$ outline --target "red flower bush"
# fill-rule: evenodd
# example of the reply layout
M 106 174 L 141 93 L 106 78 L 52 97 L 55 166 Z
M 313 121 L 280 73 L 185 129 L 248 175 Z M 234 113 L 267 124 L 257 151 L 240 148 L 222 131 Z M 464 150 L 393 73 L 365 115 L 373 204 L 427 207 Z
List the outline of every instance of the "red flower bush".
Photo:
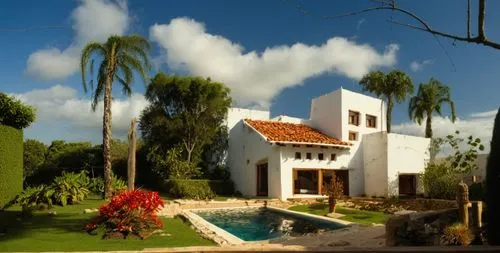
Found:
M 90 223 L 85 226 L 85 230 L 90 233 L 103 225 L 105 232 L 104 237 L 115 237 L 119 234 L 124 238 L 130 235 L 136 235 L 143 239 L 149 236 L 154 229 L 163 227 L 161 220 L 157 217 L 157 212 L 164 206 L 164 202 L 160 197 L 157 192 L 152 192 L 140 190 L 132 190 L 123 192 L 113 197 L 110 202 L 101 206 L 99 210 L 99 215 Z

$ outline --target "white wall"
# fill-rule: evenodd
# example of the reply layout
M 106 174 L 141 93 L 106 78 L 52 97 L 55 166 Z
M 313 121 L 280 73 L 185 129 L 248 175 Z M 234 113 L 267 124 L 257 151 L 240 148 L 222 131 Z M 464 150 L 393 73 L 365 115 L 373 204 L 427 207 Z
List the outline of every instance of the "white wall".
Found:
M 399 185 L 399 174 L 418 174 L 423 173 L 430 157 L 429 152 L 430 139 L 421 137 L 420 137 L 390 133 L 387 134 L 388 170 L 388 195 L 398 195 L 399 193 L 398 189 Z M 423 188 L 417 185 L 417 189 L 421 189 Z
M 330 136 L 340 139 L 342 139 L 342 127 L 341 123 L 342 119 L 341 106 L 342 101 L 341 96 L 341 89 L 335 91 L 313 99 L 311 102 L 310 123 L 310 126 L 317 129 Z
M 362 139 L 363 145 L 363 163 L 365 182 L 364 181 L 365 191 L 366 196 L 386 196 L 388 191 L 388 177 L 387 156 L 388 158 L 387 149 L 387 135 L 383 132 L 378 132 L 380 133 L 365 134 Z

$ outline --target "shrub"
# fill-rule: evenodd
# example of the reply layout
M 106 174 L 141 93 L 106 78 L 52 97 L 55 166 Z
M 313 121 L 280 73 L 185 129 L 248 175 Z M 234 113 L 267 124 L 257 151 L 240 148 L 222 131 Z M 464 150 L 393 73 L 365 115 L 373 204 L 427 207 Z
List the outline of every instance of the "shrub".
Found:
M 488 215 L 487 216 L 487 240 L 490 245 L 500 245 L 500 215 L 498 215 L 500 211 L 500 144 L 500 108 L 496 116 L 493 130 L 493 134 L 490 147 L 491 147 L 488 158 L 486 174 L 486 183 L 487 189 L 486 194 L 486 203 Z
M 234 184 L 232 181 L 208 180 L 188 180 L 172 179 L 166 181 L 166 185 L 167 192 L 170 196 L 178 198 L 195 199 L 199 200 L 202 199 L 211 199 L 218 195 L 234 195 Z
M 147 238 L 151 234 L 154 229 L 161 228 L 163 225 L 157 215 L 157 212 L 164 206 L 164 202 L 159 196 L 157 192 L 152 192 L 140 190 L 132 190 L 123 192 L 113 197 L 110 202 L 100 207 L 99 214 L 91 223 L 87 224 L 85 228 L 87 232 L 91 233 L 101 226 L 105 231 L 104 237 L 109 238 L 116 237 L 116 234 L 119 234 L 126 238 L 131 235 L 137 236 L 143 239 Z
M 210 179 L 215 180 L 220 180 L 229 181 L 230 179 L 230 171 L 227 167 L 218 165 L 219 166 L 215 166 L 210 173 Z
M 64 173 L 60 176 L 55 178 L 53 183 L 50 187 L 54 190 L 54 196 L 53 194 L 54 203 L 64 206 L 68 204 L 72 204 L 80 202 L 84 200 L 87 196 L 89 192 L 87 188 L 90 182 L 89 178 L 86 174 L 84 170 L 79 173 Z
M 442 199 L 448 199 L 452 200 L 456 199 L 456 195 L 457 185 L 459 182 L 457 175 L 453 173 L 447 163 L 431 163 L 428 164 L 422 177 L 425 191 L 429 197 L 433 198 Z
M 44 185 L 34 187 L 28 187 L 16 198 L 16 202 L 25 209 L 32 210 L 41 205 L 47 205 L 48 208 L 51 208 L 53 203 L 54 190 L 52 187 Z
M 441 237 L 442 242 L 447 245 L 458 245 L 467 246 L 471 243 L 474 238 L 474 236 L 470 230 L 464 225 L 460 223 L 457 223 L 452 225 L 445 228 Z
M 23 189 L 23 134 L 21 130 L 8 126 L 0 125 L 0 210 L 5 205 L 13 200 Z
M 91 193 L 98 195 L 102 195 L 104 192 L 104 179 L 101 177 L 98 177 L 90 179 L 90 183 L 88 184 L 88 188 Z M 113 191 L 112 195 L 115 195 L 127 189 L 127 186 L 125 181 L 121 179 L 119 179 L 116 175 L 112 174 L 111 179 L 111 184 Z
M 477 183 L 473 183 L 469 188 L 469 199 L 473 201 L 485 201 L 486 199 L 486 182 L 481 182 Z
M 35 113 L 35 109 L 28 105 L 24 105 L 21 101 L 0 92 L 0 125 L 5 125 L 13 127 L 17 129 L 22 129 L 27 127 L 36 119 Z

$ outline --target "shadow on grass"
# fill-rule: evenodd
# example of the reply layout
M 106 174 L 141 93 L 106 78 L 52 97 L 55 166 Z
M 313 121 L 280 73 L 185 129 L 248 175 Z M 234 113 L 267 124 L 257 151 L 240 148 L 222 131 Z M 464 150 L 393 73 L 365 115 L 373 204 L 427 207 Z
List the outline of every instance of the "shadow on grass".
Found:
M 324 209 L 328 207 L 328 205 L 324 203 L 314 203 L 312 204 L 311 204 L 307 207 L 310 209 L 319 210 Z

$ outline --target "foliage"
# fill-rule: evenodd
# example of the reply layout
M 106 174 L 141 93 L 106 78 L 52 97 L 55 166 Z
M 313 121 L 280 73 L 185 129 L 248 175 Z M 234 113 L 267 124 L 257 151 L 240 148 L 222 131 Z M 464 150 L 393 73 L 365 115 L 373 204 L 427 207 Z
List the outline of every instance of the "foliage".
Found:
M 452 151 L 452 155 L 448 156 L 446 160 L 448 161 L 450 165 L 452 170 L 457 173 L 469 173 L 477 170 L 478 166 L 476 162 L 479 151 L 483 151 L 484 147 L 481 143 L 480 138 L 475 138 L 471 135 L 465 139 L 460 137 L 460 132 L 456 130 L 455 135 L 449 135 L 445 138 L 440 140 L 438 137 L 438 141 L 447 144 L 451 147 Z M 461 151 L 461 147 L 466 139 L 467 148 L 465 151 Z
M 379 98 L 384 97 L 387 103 L 387 123 L 387 132 L 391 132 L 391 126 L 392 110 L 395 102 L 397 103 L 401 103 L 405 100 L 407 96 L 412 94 L 414 89 L 411 78 L 401 70 L 393 70 L 387 74 L 380 71 L 374 71 L 367 74 L 360 80 L 359 84 L 363 86 L 363 90 L 373 93 Z
M 436 156 L 442 151 L 442 146 L 444 143 L 444 139 L 442 138 L 431 138 L 429 147 L 430 161 L 435 161 Z
M 200 165 L 206 172 L 210 173 L 211 170 L 219 168 L 224 167 L 228 149 L 229 145 L 229 135 L 227 126 L 222 125 L 219 128 L 211 143 L 206 145 L 202 153 L 202 160 Z M 212 171 L 213 176 L 214 171 Z
M 233 181 L 211 180 L 184 180 L 172 179 L 165 182 L 165 188 L 169 196 L 176 198 L 195 199 L 197 200 L 210 199 L 214 198 L 217 195 L 222 195 L 226 196 L 233 195 L 235 190 Z
M 78 203 L 84 200 L 87 196 L 89 192 L 88 188 L 87 188 L 90 182 L 90 178 L 86 174 L 84 170 L 79 173 L 64 173 L 60 176 L 55 178 L 53 183 L 50 187 L 54 190 L 54 196 L 53 194 L 54 203 L 64 206 L 68 204 L 73 204 Z
M 23 134 L 21 130 L 8 126 L 0 125 L 0 210 L 5 205 L 13 200 L 23 189 Z
M 92 78 L 89 84 L 93 92 L 93 100 L 91 104 L 92 111 L 95 111 L 99 101 L 104 97 L 103 136 L 103 141 L 104 179 L 105 183 L 104 192 L 104 197 L 108 199 L 111 195 L 111 157 L 110 152 L 111 146 L 110 142 L 112 137 L 111 128 L 112 123 L 111 114 L 112 92 L 112 84 L 116 81 L 120 86 L 124 94 L 130 96 L 132 92 L 131 85 L 134 80 L 134 73 L 140 75 L 145 83 L 147 79 L 147 73 L 150 66 L 148 53 L 151 47 L 147 39 L 138 35 L 131 35 L 127 36 L 110 36 L 104 44 L 93 42 L 89 43 L 83 48 L 80 62 L 81 68 L 82 80 L 84 91 L 87 92 L 87 70 L 90 69 L 90 74 Z M 91 57 L 96 57 L 101 61 L 98 70 L 96 77 L 96 86 L 94 90 L 94 58 Z
M 441 237 L 441 240 L 447 245 L 456 245 L 467 246 L 471 243 L 474 238 L 474 236 L 472 232 L 465 225 L 460 223 L 457 223 L 452 225 L 445 228 Z
M 223 84 L 199 77 L 169 76 L 163 73 L 158 73 L 147 87 L 146 97 L 150 105 L 143 111 L 140 121 L 140 127 L 142 135 L 150 152 L 149 157 L 152 162 L 156 163 L 166 156 L 168 151 L 174 148 L 181 148 L 180 158 L 197 166 L 200 161 L 203 150 L 213 143 L 215 137 L 223 124 L 227 111 L 231 104 L 231 100 L 228 89 Z
M 425 190 L 428 196 L 432 198 L 443 199 L 447 199 L 454 200 L 456 197 L 456 189 L 459 182 L 458 176 L 453 172 L 449 165 L 445 162 L 430 162 L 426 167 L 424 173 L 422 177 Z
M 344 194 L 343 183 L 341 180 L 336 177 L 335 173 L 332 173 L 332 176 L 327 188 L 327 192 L 326 190 L 328 196 L 336 200 L 342 198 Z
M 47 151 L 47 146 L 43 143 L 37 140 L 32 139 L 28 139 L 24 141 L 23 163 L 24 165 L 24 178 L 33 175 L 36 171 L 42 167 L 45 161 L 45 155 Z
M 52 187 L 44 185 L 39 186 L 26 188 L 21 194 L 17 196 L 16 201 L 22 208 L 33 209 L 37 207 L 42 204 L 48 206 L 46 207 L 51 208 L 53 204 L 54 189 Z
M 477 182 L 470 185 L 469 190 L 469 199 L 473 201 L 485 201 L 486 199 L 486 182 L 484 181 L 482 182 Z
M 209 178 L 212 180 L 223 180 L 227 181 L 230 180 L 230 176 L 231 176 L 229 168 L 226 168 L 228 167 L 217 165 L 219 166 L 215 166 L 209 173 Z
M 429 82 L 424 84 L 420 84 L 418 90 L 417 95 L 411 98 L 409 104 L 409 118 L 416 121 L 420 126 L 424 118 L 426 118 L 425 138 L 432 138 L 432 114 L 435 112 L 442 116 L 441 109 L 443 103 L 447 103 L 450 105 L 452 122 L 455 122 L 456 116 L 454 102 L 452 101 L 449 87 L 440 83 L 437 79 L 431 78 Z
M 86 230 L 90 232 L 94 231 L 101 226 L 105 228 L 105 236 L 109 236 L 113 233 L 118 232 L 124 234 L 125 238 L 130 235 L 136 235 L 143 239 L 147 238 L 152 233 L 154 229 L 162 228 L 163 224 L 156 214 L 164 206 L 164 202 L 157 192 L 152 192 L 140 190 L 132 190 L 123 192 L 113 197 L 110 202 L 100 207 L 99 212 L 99 216 L 95 218 L 92 222 L 86 225 Z
M 101 177 L 98 177 L 90 179 L 90 182 L 88 186 L 89 191 L 94 194 L 98 195 L 102 195 L 104 192 L 104 179 Z M 115 195 L 121 192 L 126 190 L 127 188 L 126 182 L 124 180 L 120 179 L 115 175 L 113 174 L 111 178 L 111 187 L 113 190 L 112 195 Z
M 486 176 L 486 184 L 487 188 L 486 193 L 486 204 L 488 211 L 488 213 L 493 215 L 487 215 L 487 237 L 489 245 L 500 245 L 500 215 L 498 215 L 500 212 L 500 145 L 500 108 L 495 119 L 493 131 L 493 136 L 492 136 L 490 153 L 488 157 Z
M 194 178 L 201 175 L 200 170 L 192 163 L 188 161 L 181 158 L 181 154 L 182 150 L 178 147 L 174 147 L 168 151 L 166 156 L 163 160 L 162 158 L 158 159 L 158 156 L 154 156 L 154 152 L 150 153 L 150 156 L 155 157 L 151 159 L 153 160 L 155 165 L 155 169 L 166 178 L 167 177 L 171 179 L 187 179 Z
M 1 92 L 0 93 L 0 125 L 5 125 L 13 127 L 17 129 L 23 129 L 29 126 L 36 119 L 35 110 L 32 106 L 26 105 L 20 101 Z

